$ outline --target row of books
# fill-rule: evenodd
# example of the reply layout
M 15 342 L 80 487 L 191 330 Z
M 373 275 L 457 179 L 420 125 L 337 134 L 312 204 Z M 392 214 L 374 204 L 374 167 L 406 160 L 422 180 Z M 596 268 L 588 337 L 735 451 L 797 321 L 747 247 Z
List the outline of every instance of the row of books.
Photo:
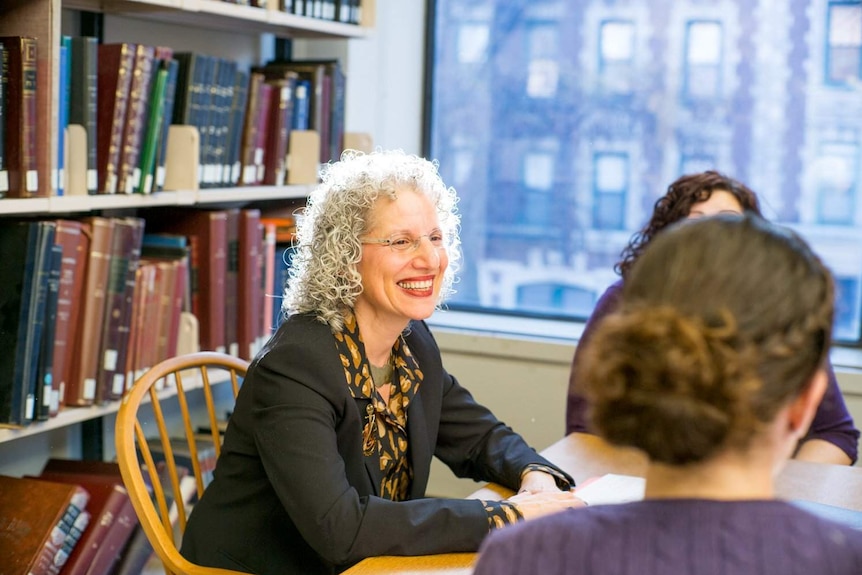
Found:
M 4 520 L 4 528 L 0 530 L 0 547 L 3 551 L 3 572 L 37 575 L 140 575 L 153 555 L 153 549 L 140 525 L 116 463 L 112 462 L 49 459 L 39 475 L 22 477 L 0 476 L 0 515 Z M 181 477 L 179 498 L 175 497 L 167 480 L 161 480 L 167 492 L 171 509 L 181 503 L 188 507 L 196 495 L 196 483 L 179 456 L 178 463 Z M 159 477 L 165 474 L 160 468 Z
M 362 0 L 268 0 L 272 2 L 278 2 L 278 8 L 282 11 L 298 15 L 332 21 L 358 25 L 361 21 L 362 15 Z M 266 2 L 267 0 L 256 0 L 258 2 Z
M 264 218 L 258 209 L 191 210 L 152 211 L 147 218 L 90 216 L 81 220 L 12 221 L 0 227 L 0 258 L 4 263 L 7 280 L 0 285 L 0 342 L 9 352 L 0 357 L 0 425 L 20 426 L 53 417 L 65 406 L 87 406 L 117 400 L 148 367 L 181 351 L 196 349 L 223 351 L 249 360 L 273 331 L 277 321 L 288 261 L 277 240 L 290 247 L 292 218 Z M 185 317 L 193 319 L 199 330 L 191 333 L 195 340 L 181 347 Z
M 92 194 L 151 193 L 165 187 L 169 125 L 192 125 L 199 131 L 199 170 L 197 177 L 200 187 L 226 187 L 248 185 L 283 185 L 287 180 L 290 131 L 313 130 L 321 136 L 320 163 L 338 159 L 343 148 L 345 78 L 338 60 L 308 61 L 278 61 L 244 71 L 233 61 L 195 52 L 176 52 L 169 47 L 130 43 L 98 44 L 96 37 L 63 37 L 59 52 L 58 99 L 56 169 L 50 188 L 57 195 L 68 193 L 66 131 L 70 125 L 83 126 L 86 136 L 86 171 L 84 192 Z M 47 187 L 39 185 L 36 146 L 37 121 L 36 106 L 39 89 L 37 67 L 38 42 L 34 37 L 0 37 L 0 196 L 23 198 L 45 195 Z

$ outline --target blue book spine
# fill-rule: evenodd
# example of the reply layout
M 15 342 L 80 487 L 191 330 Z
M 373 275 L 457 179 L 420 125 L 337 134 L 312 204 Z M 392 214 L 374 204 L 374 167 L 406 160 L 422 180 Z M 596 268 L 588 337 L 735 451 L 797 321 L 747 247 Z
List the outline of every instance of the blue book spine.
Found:
M 182 248 L 187 247 L 187 236 L 171 234 L 144 234 L 143 239 L 143 246 L 150 246 Z
M 296 84 L 296 88 L 294 96 L 294 105 L 292 123 L 292 130 L 309 130 L 310 106 L 311 100 L 309 96 L 311 89 L 311 81 L 304 79 L 299 79 Z
M 29 310 L 29 317 L 27 339 L 26 345 L 28 349 L 23 381 L 25 385 L 24 392 L 24 405 L 23 422 L 28 423 L 36 419 L 37 399 L 41 394 L 37 389 L 42 385 L 38 380 L 40 355 L 46 321 L 46 312 L 53 261 L 53 247 L 55 243 L 55 234 L 56 224 L 48 221 L 41 221 L 37 223 L 38 229 L 38 235 L 35 265 L 34 285 L 31 291 L 31 304 Z
M 65 187 L 65 130 L 68 124 L 69 116 L 69 98 L 70 94 L 69 75 L 71 40 L 71 36 L 63 36 L 59 56 L 59 66 L 58 93 L 59 97 L 58 120 L 57 165 L 56 179 L 54 187 L 57 196 L 63 196 Z
M 55 388 L 53 380 L 53 363 L 59 288 L 62 260 L 62 246 L 54 244 L 49 247 L 49 276 L 47 282 L 46 301 L 44 307 L 44 322 L 40 347 L 38 355 L 38 368 L 36 382 L 37 387 L 36 392 L 37 401 L 34 420 L 46 420 L 50 417 L 52 406 L 58 405 L 59 397 L 55 397 Z

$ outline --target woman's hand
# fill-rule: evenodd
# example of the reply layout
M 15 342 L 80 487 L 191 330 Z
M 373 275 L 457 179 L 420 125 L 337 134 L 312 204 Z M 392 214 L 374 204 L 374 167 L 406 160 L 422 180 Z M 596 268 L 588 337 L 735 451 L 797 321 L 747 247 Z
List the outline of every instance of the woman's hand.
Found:
M 525 493 L 558 492 L 560 491 L 556 484 L 555 478 L 548 473 L 538 470 L 532 470 L 523 474 L 518 492 L 520 494 Z
M 555 487 L 555 489 L 533 493 L 523 491 L 507 499 L 516 505 L 525 521 L 571 508 L 585 507 L 587 503 L 576 497 L 572 491 L 561 491 Z

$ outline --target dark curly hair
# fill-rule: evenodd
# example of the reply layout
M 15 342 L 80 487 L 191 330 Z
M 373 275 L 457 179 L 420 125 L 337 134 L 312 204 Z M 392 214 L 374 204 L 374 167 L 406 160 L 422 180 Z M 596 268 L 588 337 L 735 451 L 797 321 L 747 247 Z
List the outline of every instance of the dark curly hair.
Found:
M 705 460 L 725 449 L 745 450 L 766 424 L 773 422 L 778 411 L 805 390 L 828 353 L 833 317 L 834 288 L 830 272 L 802 238 L 793 232 L 750 214 L 742 217 L 713 217 L 674 226 L 651 243 L 634 265 L 624 287 L 622 308 L 605 318 L 586 345 L 578 374 L 591 405 L 590 426 L 609 442 L 641 449 L 654 461 L 681 466 Z
M 762 215 L 756 194 L 744 184 L 716 171 L 711 170 L 700 173 L 684 175 L 670 184 L 665 195 L 656 201 L 651 219 L 640 231 L 633 235 L 628 244 L 621 253 L 621 259 L 613 268 L 625 279 L 631 267 L 655 235 L 668 226 L 687 217 L 695 203 L 708 200 L 715 191 L 725 191 L 730 193 L 738 200 L 744 211 Z

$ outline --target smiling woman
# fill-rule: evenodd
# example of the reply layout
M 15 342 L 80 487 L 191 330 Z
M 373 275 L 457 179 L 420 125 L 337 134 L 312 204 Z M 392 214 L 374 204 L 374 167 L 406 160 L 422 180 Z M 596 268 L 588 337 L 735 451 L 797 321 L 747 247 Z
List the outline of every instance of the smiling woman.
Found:
M 444 185 L 433 162 L 398 151 L 368 153 L 346 152 L 339 162 L 324 167 L 321 184 L 312 194 L 297 230 L 298 247 L 285 295 L 286 320 L 250 366 L 229 424 L 212 483 L 192 512 L 181 550 L 186 557 L 200 564 L 264 574 L 335 573 L 366 557 L 381 555 L 417 555 L 476 550 L 490 530 L 516 521 L 583 504 L 568 491 L 573 479 L 542 457 L 484 407 L 444 369 L 438 348 L 424 321 L 450 293 L 460 255 L 455 190 Z M 433 455 L 439 458 L 459 476 L 501 484 L 521 493 L 504 502 L 424 497 Z

